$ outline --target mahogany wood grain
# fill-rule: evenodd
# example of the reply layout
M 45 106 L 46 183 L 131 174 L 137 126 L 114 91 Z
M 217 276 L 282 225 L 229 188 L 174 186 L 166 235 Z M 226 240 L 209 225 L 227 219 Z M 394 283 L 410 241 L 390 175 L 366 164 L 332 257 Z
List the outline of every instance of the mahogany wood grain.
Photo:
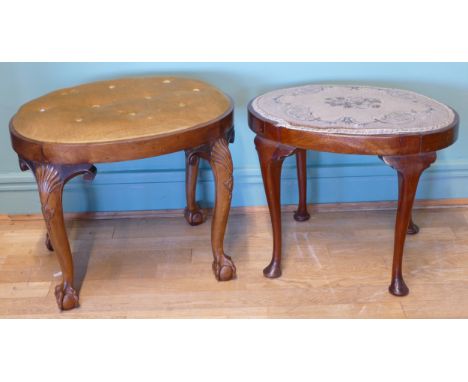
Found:
M 419 154 L 400 156 L 388 156 L 382 157 L 382 160 L 397 171 L 399 180 L 399 193 L 398 205 L 395 228 L 394 251 L 391 283 L 389 289 L 391 293 L 397 296 L 405 296 L 410 292 L 403 279 L 402 270 L 403 251 L 406 235 L 411 220 L 411 213 L 419 179 L 423 171 L 431 165 L 436 159 L 436 152 Z M 414 226 L 410 229 L 414 230 Z
M 298 208 L 294 214 L 294 219 L 299 222 L 308 220 L 311 217 L 307 210 L 307 176 L 306 155 L 307 151 L 299 148 L 296 152 L 297 174 L 298 179 L 299 199 Z
M 295 216 L 296 220 L 307 220 L 306 200 L 306 178 L 305 149 L 329 152 L 368 155 L 378 155 L 388 164 L 397 170 L 399 181 L 399 198 L 395 229 L 394 252 L 391 283 L 389 289 L 392 294 L 402 297 L 410 292 L 403 279 L 402 272 L 403 251 L 406 234 L 416 234 L 420 228 L 412 221 L 411 212 L 420 175 L 436 158 L 435 152 L 452 144 L 457 139 L 459 119 L 457 113 L 452 124 L 438 130 L 419 133 L 387 135 L 359 135 L 323 133 L 281 126 L 275 122 L 259 115 L 253 108 L 250 101 L 248 108 L 248 120 L 251 130 L 256 133 L 255 143 L 258 150 L 266 194 L 273 227 L 273 249 L 272 260 L 263 273 L 268 277 L 279 277 L 281 273 L 281 250 L 280 180 L 282 160 L 287 156 L 296 153 L 299 188 L 299 207 Z
M 212 268 L 217 280 L 226 281 L 236 277 L 236 269 L 231 258 L 224 253 L 223 242 L 232 197 L 233 179 L 233 166 L 228 144 L 234 139 L 232 102 L 229 98 L 230 105 L 226 112 L 218 117 L 203 124 L 182 130 L 142 138 L 90 143 L 77 143 L 69 144 L 37 141 L 23 136 L 15 130 L 14 117 L 10 122 L 10 134 L 13 147 L 20 159 L 21 170 L 31 169 L 35 175 L 39 190 L 43 214 L 48 230 L 46 241 L 46 247 L 55 253 L 62 269 L 63 281 L 56 287 L 55 294 L 59 308 L 63 310 L 73 309 L 79 305 L 78 291 L 74 283 L 74 266 L 64 222 L 62 203 L 62 194 L 65 183 L 74 176 L 85 174 L 90 178 L 95 176 L 95 168 L 91 163 L 114 162 L 151 157 L 183 150 L 186 152 L 186 190 L 187 206 L 184 216 L 191 225 L 201 224 L 206 218 L 195 200 L 197 175 L 200 157 L 209 161 L 214 174 L 216 192 L 215 209 L 212 227 L 212 250 L 214 259 Z
M 46 247 L 49 251 L 53 251 L 54 250 L 48 233 L 47 232 L 46 236 L 45 245 Z
M 74 286 L 74 270 L 73 261 L 64 222 L 62 203 L 62 195 L 64 186 L 67 181 L 76 176 L 83 174 L 87 175 L 87 179 L 92 180 L 96 173 L 96 168 L 92 165 L 87 164 L 67 165 L 56 165 L 41 163 L 20 158 L 20 167 L 23 171 L 29 168 L 34 173 L 38 186 L 43 215 L 46 223 L 48 233 L 46 241 L 50 241 L 51 246 L 56 254 L 62 270 L 62 282 L 55 289 L 55 294 L 58 306 L 62 310 L 69 310 L 78 306 L 78 294 Z
M 186 201 L 187 205 L 184 211 L 184 216 L 188 223 L 193 226 L 201 224 L 205 221 L 206 217 L 203 211 L 200 207 L 196 201 L 196 190 L 198 171 L 199 167 L 199 163 L 200 157 L 196 154 L 191 154 L 189 150 L 186 150 Z
M 228 141 L 229 137 L 221 137 L 215 141 L 190 150 L 187 156 L 187 161 L 191 162 L 194 156 L 201 157 L 209 162 L 213 172 L 215 180 L 215 206 L 213 216 L 211 235 L 211 239 L 214 259 L 212 267 L 216 277 L 219 281 L 228 281 L 236 276 L 236 268 L 231 258 L 224 253 L 223 242 L 231 203 L 233 186 L 233 165 L 231 155 L 228 146 Z
M 273 255 L 270 263 L 263 271 L 264 275 L 269 278 L 276 278 L 281 276 L 281 256 L 282 246 L 280 196 L 280 186 L 282 165 L 285 158 L 295 153 L 296 149 L 293 147 L 282 145 L 257 135 L 255 139 L 255 143 L 259 158 L 266 196 L 271 218 L 273 233 Z
M 86 163 L 102 163 L 123 161 L 153 157 L 187 149 L 201 145 L 216 138 L 230 133 L 233 123 L 233 111 L 232 106 L 229 110 L 218 118 L 202 126 L 197 126 L 172 134 L 167 134 L 127 140 L 103 142 L 90 144 L 66 144 L 35 141 L 24 137 L 15 131 L 14 126 L 10 120 L 10 133 L 13 149 L 23 158 L 40 162 L 45 162 L 65 164 Z
M 299 148 L 320 151 L 339 153 L 374 155 L 403 155 L 424 152 L 430 152 L 440 150 L 449 146 L 455 142 L 458 136 L 459 116 L 454 110 L 455 118 L 452 124 L 443 129 L 417 134 L 375 135 L 323 134 L 311 131 L 289 129 L 279 126 L 274 122 L 266 120 L 253 109 L 250 102 L 248 108 L 248 120 L 250 128 L 256 133 L 268 139 L 284 144 Z

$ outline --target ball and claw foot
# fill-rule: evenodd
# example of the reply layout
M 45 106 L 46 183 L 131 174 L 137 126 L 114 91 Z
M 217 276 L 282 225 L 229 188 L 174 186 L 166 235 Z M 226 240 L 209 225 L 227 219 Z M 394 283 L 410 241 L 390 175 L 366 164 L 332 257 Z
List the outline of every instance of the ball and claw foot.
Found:
M 389 291 L 392 295 L 397 296 L 404 296 L 408 295 L 409 291 L 409 289 L 402 278 L 397 278 L 393 279 L 390 286 L 389 287 Z
M 236 276 L 236 268 L 230 257 L 231 256 L 223 255 L 220 262 L 218 258 L 213 261 L 212 268 L 216 278 L 219 281 L 228 281 L 232 279 Z
M 301 222 L 306 221 L 310 219 L 310 213 L 309 215 L 308 211 L 300 211 L 298 210 L 294 212 L 294 218 L 296 221 Z
M 59 309 L 62 310 L 70 310 L 75 308 L 79 306 L 79 298 L 77 293 L 74 288 L 68 285 L 62 283 L 56 286 L 55 291 L 55 295 Z
M 411 221 L 409 224 L 407 231 L 407 234 L 413 235 L 418 233 L 419 231 L 419 227 L 415 223 Z
M 199 225 L 203 223 L 206 219 L 206 216 L 202 209 L 198 206 L 198 209 L 194 210 L 190 210 L 187 208 L 185 208 L 184 213 L 185 218 L 188 223 L 193 226 Z
M 46 248 L 50 251 L 54 251 L 49 235 L 48 233 L 46 236 L 45 244 Z
M 272 261 L 263 271 L 264 276 L 268 278 L 276 278 L 280 277 L 282 273 L 280 264 L 276 262 Z

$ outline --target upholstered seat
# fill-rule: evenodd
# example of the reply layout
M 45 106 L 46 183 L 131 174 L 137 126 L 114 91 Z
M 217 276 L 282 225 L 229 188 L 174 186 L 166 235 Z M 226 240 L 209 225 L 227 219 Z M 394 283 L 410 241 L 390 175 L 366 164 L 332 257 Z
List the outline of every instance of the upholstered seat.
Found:
M 262 117 L 273 122 L 278 126 L 321 133 L 363 135 L 389 135 L 419 133 L 427 132 L 445 128 L 453 123 L 456 118 L 455 113 L 445 105 L 425 96 L 410 91 L 395 89 L 363 86 L 325 85 L 307 85 L 297 87 L 275 90 L 258 97 L 252 101 L 252 109 Z
M 110 142 L 150 137 L 181 131 L 201 125 L 205 125 L 227 113 L 232 107 L 229 98 L 214 87 L 201 81 L 176 77 L 139 77 L 97 82 L 56 91 L 36 99 L 22 106 L 12 120 L 15 132 L 23 137 L 34 141 L 66 144 Z
M 281 276 L 281 254 L 282 250 L 280 198 L 281 172 L 284 158 L 296 154 L 299 189 L 299 205 L 293 217 L 298 221 L 304 221 L 310 218 L 307 208 L 307 181 L 306 150 L 351 154 L 376 155 L 398 172 L 398 208 L 396 220 L 391 284 L 388 291 L 397 296 L 405 296 L 409 290 L 403 279 L 402 270 L 403 249 L 407 232 L 414 235 L 420 230 L 411 218 L 413 204 L 420 176 L 436 159 L 436 151 L 447 147 L 456 141 L 458 130 L 458 116 L 451 108 L 429 98 L 410 91 L 365 86 L 325 85 L 309 85 L 276 90 L 255 98 L 249 105 L 249 126 L 256 134 L 255 143 L 259 158 L 272 223 L 273 237 L 273 251 L 271 263 L 263 270 L 266 277 L 274 278 Z
M 59 90 L 36 99 L 22 106 L 9 123 L 12 146 L 18 155 L 21 170 L 31 170 L 36 178 L 42 210 L 48 233 L 46 240 L 47 249 L 55 251 L 62 271 L 62 281 L 55 289 L 55 296 L 60 309 L 68 310 L 78 307 L 78 292 L 75 288 L 74 265 L 63 216 L 62 193 L 67 182 L 74 177 L 84 174 L 86 179 L 92 180 L 98 171 L 94 164 L 147 158 L 181 151 L 185 152 L 187 206 L 184 212 L 187 222 L 192 225 L 202 224 L 206 217 L 195 200 L 200 157 L 208 161 L 214 174 L 215 194 L 215 205 L 212 219 L 211 240 L 213 255 L 212 269 L 217 280 L 226 281 L 236 277 L 236 268 L 230 257 L 225 254 L 223 247 L 224 236 L 232 197 L 233 181 L 233 165 L 228 144 L 234 140 L 233 119 L 233 105 L 230 98 L 214 87 L 201 81 L 176 77 L 161 77 L 129 78 L 91 83 L 71 88 Z

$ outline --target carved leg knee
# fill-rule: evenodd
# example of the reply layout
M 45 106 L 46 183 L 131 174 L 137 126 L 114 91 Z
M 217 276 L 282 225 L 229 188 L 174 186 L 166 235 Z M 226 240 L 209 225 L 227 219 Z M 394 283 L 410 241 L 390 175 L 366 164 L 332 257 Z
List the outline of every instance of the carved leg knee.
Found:
M 67 310 L 72 309 L 78 306 L 78 295 L 73 285 L 74 279 L 73 259 L 71 253 L 64 222 L 62 203 L 62 194 L 65 183 L 74 176 L 81 174 L 87 174 L 89 178 L 93 178 L 95 174 L 96 170 L 94 166 L 88 164 L 78 165 L 69 165 L 47 164 L 20 159 L 20 166 L 23 171 L 29 168 L 33 171 L 38 185 L 39 192 L 43 215 L 45 220 L 48 232 L 46 243 L 49 247 L 54 249 L 62 271 L 63 282 L 57 286 L 55 290 L 55 294 L 58 306 L 62 310 Z
M 230 207 L 231 203 L 233 186 L 233 167 L 232 160 L 228 145 L 227 139 L 223 137 L 215 141 L 204 149 L 203 154 L 209 162 L 213 172 L 215 180 L 215 205 L 211 229 L 211 241 L 214 259 L 212 268 L 217 280 L 222 281 L 226 281 L 230 280 L 236 276 L 236 268 L 231 258 L 225 254 L 223 245 Z

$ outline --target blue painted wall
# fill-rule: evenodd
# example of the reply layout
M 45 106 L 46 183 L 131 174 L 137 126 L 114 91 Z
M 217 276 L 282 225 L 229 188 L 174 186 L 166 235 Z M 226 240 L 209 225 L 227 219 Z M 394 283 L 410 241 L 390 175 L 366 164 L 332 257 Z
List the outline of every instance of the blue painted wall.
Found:
M 459 140 L 454 146 L 440 152 L 437 163 L 429 169 L 423 177 L 418 194 L 418 198 L 439 198 L 468 197 L 468 63 L 0 63 L 0 213 L 19 213 L 40 212 L 40 207 L 34 181 L 31 173 L 21 173 L 18 168 L 16 155 L 11 148 L 8 131 L 8 121 L 22 103 L 58 88 L 71 86 L 86 82 L 132 75 L 171 74 L 193 77 L 210 82 L 232 96 L 236 105 L 235 113 L 236 141 L 231 147 L 235 169 L 234 206 L 259 205 L 266 204 L 253 138 L 246 121 L 246 105 L 252 97 L 278 87 L 291 86 L 312 82 L 337 83 L 356 83 L 404 88 L 419 92 L 452 106 L 459 112 L 461 121 Z M 97 210 L 102 211 L 183 208 L 185 204 L 184 189 L 184 153 L 175 153 L 170 155 L 137 161 L 98 165 L 98 175 L 93 184 L 89 185 L 78 179 L 69 183 L 64 196 L 65 208 L 69 211 Z M 396 198 L 396 178 L 393 172 L 375 157 L 309 152 L 308 160 L 309 186 L 309 201 L 319 203 L 391 200 Z M 282 200 L 284 204 L 297 203 L 297 190 L 294 159 L 288 158 L 285 163 L 282 186 Z M 204 164 L 200 175 L 198 197 L 204 207 L 213 205 L 213 182 L 208 166 Z

